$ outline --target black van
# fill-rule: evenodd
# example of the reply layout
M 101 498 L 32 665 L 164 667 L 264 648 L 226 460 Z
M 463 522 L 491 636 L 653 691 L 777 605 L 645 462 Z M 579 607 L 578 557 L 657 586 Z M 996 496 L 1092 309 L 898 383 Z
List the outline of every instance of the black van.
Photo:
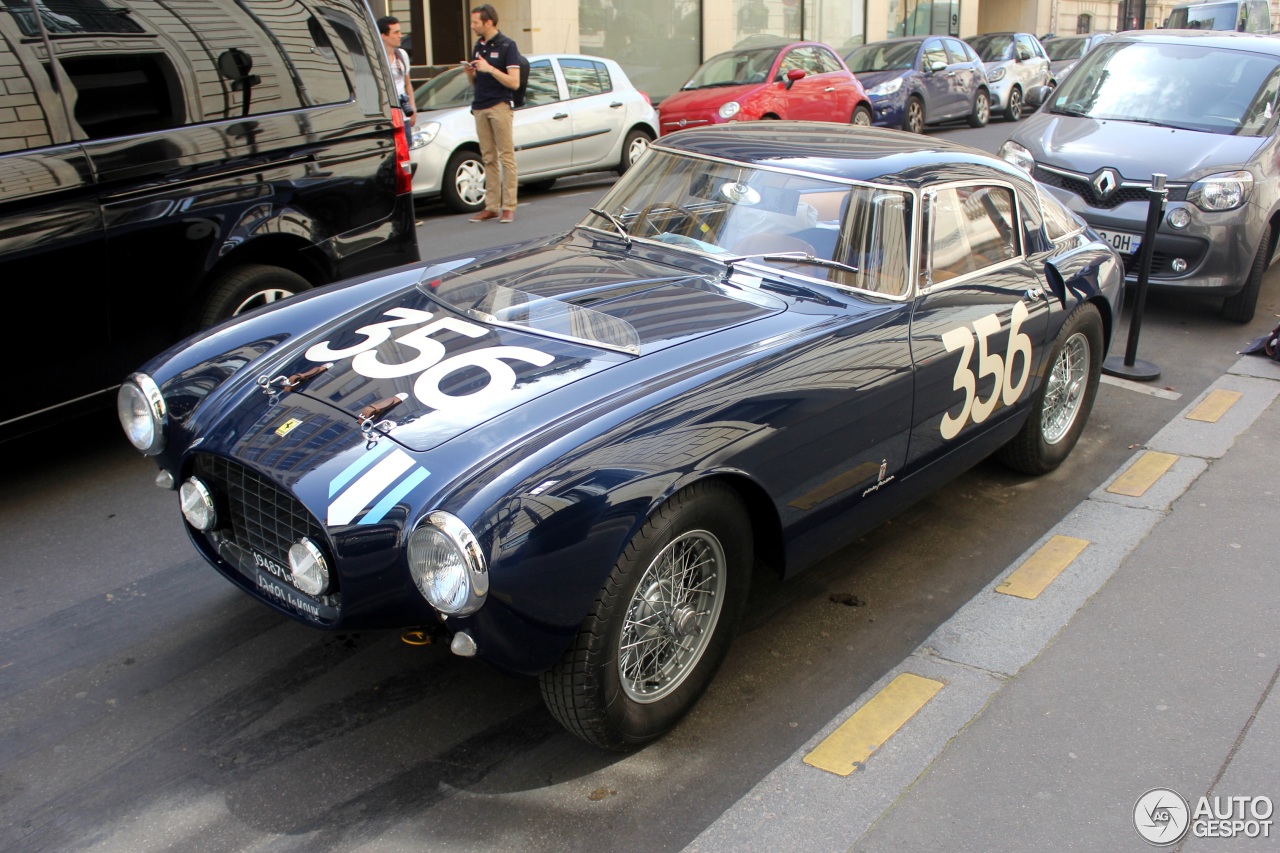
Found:
M 0 305 L 9 346 L 0 384 L 0 439 L 88 405 L 109 402 L 122 378 L 137 364 L 196 329 L 311 287 L 417 260 L 408 151 L 381 41 L 364 0 L 0 0 Z

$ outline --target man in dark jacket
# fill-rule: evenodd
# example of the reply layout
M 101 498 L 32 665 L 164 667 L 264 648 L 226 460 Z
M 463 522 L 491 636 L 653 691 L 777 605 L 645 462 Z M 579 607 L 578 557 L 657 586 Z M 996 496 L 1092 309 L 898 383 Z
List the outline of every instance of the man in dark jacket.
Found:
M 512 223 L 517 202 L 517 176 L 513 138 L 513 96 L 520 83 L 519 53 L 515 42 L 497 30 L 498 14 L 492 5 L 484 4 L 471 9 L 471 29 L 478 37 L 466 72 L 474 87 L 472 113 L 475 119 L 485 174 L 485 209 L 471 218 L 472 223 L 498 218 L 501 223 Z

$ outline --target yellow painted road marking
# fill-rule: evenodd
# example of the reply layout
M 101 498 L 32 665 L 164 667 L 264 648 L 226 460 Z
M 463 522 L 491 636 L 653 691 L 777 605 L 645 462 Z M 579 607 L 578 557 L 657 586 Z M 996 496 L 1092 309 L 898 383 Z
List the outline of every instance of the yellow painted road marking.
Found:
M 848 776 L 863 765 L 873 752 L 886 741 L 926 704 L 944 685 L 940 682 L 903 672 L 895 678 L 803 759 L 806 764 L 842 776 Z
M 1056 534 L 1049 540 L 996 588 L 996 592 L 1034 600 L 1090 543 L 1086 540 Z
M 1147 451 L 1123 474 L 1114 481 L 1106 490 L 1111 493 L 1139 498 L 1165 473 L 1169 470 L 1179 457 L 1172 454 L 1153 451 Z
M 1244 396 L 1241 392 L 1218 389 L 1208 395 L 1190 412 L 1186 415 L 1186 419 L 1208 422 L 1216 422 L 1238 401 Z

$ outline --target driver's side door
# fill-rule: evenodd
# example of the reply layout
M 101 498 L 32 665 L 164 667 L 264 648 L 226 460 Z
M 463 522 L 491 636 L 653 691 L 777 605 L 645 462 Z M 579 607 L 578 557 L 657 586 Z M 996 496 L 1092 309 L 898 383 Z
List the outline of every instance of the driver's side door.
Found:
M 517 171 L 522 179 L 530 175 L 569 168 L 572 164 L 574 128 L 573 112 L 556 68 L 550 58 L 530 61 L 530 75 L 524 106 L 515 111 L 513 118 L 513 134 L 517 163 Z

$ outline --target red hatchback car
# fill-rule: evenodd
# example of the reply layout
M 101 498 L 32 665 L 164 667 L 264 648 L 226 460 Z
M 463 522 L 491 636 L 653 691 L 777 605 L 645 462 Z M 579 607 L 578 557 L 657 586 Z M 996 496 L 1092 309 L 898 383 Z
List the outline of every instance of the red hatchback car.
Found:
M 763 47 L 743 48 L 716 55 L 701 65 L 682 89 L 663 100 L 659 106 L 661 135 L 685 128 L 759 119 L 781 119 L 823 121 L 869 126 L 873 123 L 870 102 L 860 83 L 838 55 L 824 43 L 798 42 Z

